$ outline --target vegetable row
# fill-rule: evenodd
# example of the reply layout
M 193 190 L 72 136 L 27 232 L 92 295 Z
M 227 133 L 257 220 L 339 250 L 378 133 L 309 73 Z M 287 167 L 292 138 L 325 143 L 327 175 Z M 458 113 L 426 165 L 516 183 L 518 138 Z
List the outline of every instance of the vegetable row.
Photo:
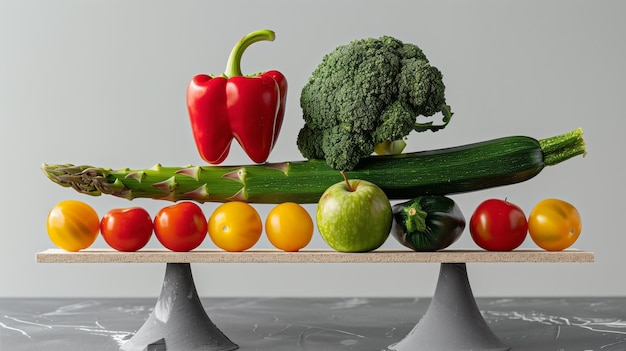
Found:
M 161 208 L 153 219 L 145 209 L 140 207 L 118 208 L 110 210 L 100 219 L 96 211 L 87 203 L 76 200 L 64 200 L 55 205 L 49 213 L 46 226 L 49 237 L 57 247 L 73 252 L 88 248 L 94 243 L 99 234 L 110 247 L 118 251 L 131 252 L 142 249 L 150 240 L 153 234 L 164 247 L 172 251 L 183 252 L 193 250 L 201 245 L 208 235 L 216 246 L 226 251 L 237 252 L 244 251 L 254 246 L 261 237 L 264 225 L 258 212 L 250 204 L 242 202 L 232 202 L 220 204 L 207 219 L 200 206 L 192 202 L 182 202 Z M 313 234 L 314 224 L 308 212 L 300 205 L 293 203 L 284 203 L 276 206 L 269 212 L 265 221 L 265 231 L 268 239 L 276 248 L 285 251 L 297 251 L 309 244 Z
M 208 236 L 213 244 L 224 251 L 241 252 L 254 247 L 261 237 L 264 229 L 268 240 L 277 249 L 288 252 L 296 252 L 310 244 L 314 231 L 314 224 L 309 212 L 299 204 L 288 202 L 277 205 L 270 210 L 264 222 L 254 207 L 245 202 L 230 202 L 219 205 L 207 219 L 201 207 L 192 202 L 182 202 L 161 208 L 153 219 L 143 207 L 113 208 L 101 218 L 89 204 L 76 200 L 65 200 L 58 203 L 49 213 L 47 221 L 48 236 L 56 246 L 67 251 L 78 251 L 90 247 L 100 234 L 109 246 L 117 251 L 132 252 L 144 248 L 154 235 L 162 246 L 172 251 L 183 252 L 197 249 Z M 358 180 L 339 183 L 334 191 L 330 189 L 325 201 L 333 201 L 336 193 L 347 195 L 350 202 L 353 196 L 366 191 L 370 203 L 352 203 L 355 210 L 373 219 L 364 221 L 365 230 L 357 225 L 349 214 L 344 227 L 335 217 L 346 212 L 323 212 L 328 203 L 322 202 L 317 211 L 318 228 L 325 242 L 333 249 L 343 252 L 365 252 L 374 250 L 384 243 L 389 235 L 411 250 L 424 252 L 443 250 L 457 241 L 466 228 L 466 220 L 458 205 L 450 197 L 435 195 L 423 196 L 389 206 L 383 212 L 377 206 L 376 185 Z M 571 203 L 558 199 L 545 199 L 537 203 L 527 217 L 520 207 L 506 200 L 487 199 L 476 207 L 469 221 L 469 232 L 474 242 L 483 249 L 491 251 L 510 251 L 519 247 L 529 235 L 535 244 L 544 250 L 559 251 L 568 248 L 577 240 L 582 230 L 580 213 Z M 324 226 L 325 220 L 333 223 L 330 231 Z M 367 208 L 372 206 L 374 210 L 367 214 Z

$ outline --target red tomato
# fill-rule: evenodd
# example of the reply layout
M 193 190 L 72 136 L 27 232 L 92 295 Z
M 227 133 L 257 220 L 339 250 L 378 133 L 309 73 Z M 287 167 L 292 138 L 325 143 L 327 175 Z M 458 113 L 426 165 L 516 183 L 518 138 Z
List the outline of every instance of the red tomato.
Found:
M 145 209 L 138 207 L 115 209 L 111 210 L 105 214 L 100 222 L 100 231 L 103 238 L 109 246 L 118 251 L 130 252 L 139 250 L 145 246 L 151 238 L 153 230 L 153 224 L 151 216 Z
M 160 243 L 167 248 L 173 251 L 182 252 L 193 250 L 201 244 L 207 235 L 207 223 L 206 218 L 200 207 L 194 203 L 190 202 L 182 202 L 161 209 L 154 218 L 154 228 L 155 234 Z
M 471 236 L 478 246 L 486 250 L 493 251 L 510 251 L 520 246 L 526 238 L 528 230 L 528 225 L 526 217 L 522 209 L 515 205 L 505 200 L 495 199 L 490 199 L 481 203 L 476 209 L 471 218 L 469 227 Z

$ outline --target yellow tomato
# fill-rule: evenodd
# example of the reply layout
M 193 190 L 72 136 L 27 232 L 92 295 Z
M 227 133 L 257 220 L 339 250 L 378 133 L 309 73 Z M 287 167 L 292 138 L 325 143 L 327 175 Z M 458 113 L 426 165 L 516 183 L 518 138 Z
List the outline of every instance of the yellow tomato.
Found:
M 47 220 L 47 228 L 48 234 L 51 240 L 56 246 L 65 250 L 74 252 L 90 247 L 98 236 L 100 223 L 98 215 L 92 207 L 85 203 L 75 200 L 66 200 L 58 203 L 49 213 Z
M 295 252 L 305 247 L 311 241 L 313 233 L 314 225 L 310 215 L 303 207 L 295 203 L 288 202 L 275 206 L 269 213 L 265 223 L 266 234 L 272 245 L 281 250 L 289 252 Z
M 544 199 L 537 204 L 532 210 L 528 218 L 528 224 L 529 234 L 533 241 L 540 247 L 549 251 L 561 251 L 571 246 L 578 238 L 582 230 L 582 224 L 581 217 L 577 209 L 571 204 L 562 200 L 556 199 Z
M 228 202 L 217 207 L 208 220 L 208 232 L 210 237 L 214 244 L 225 251 L 234 252 L 244 251 L 250 248 L 256 244 L 260 237 L 262 232 L 262 221 L 257 211 L 250 205 L 244 202 Z

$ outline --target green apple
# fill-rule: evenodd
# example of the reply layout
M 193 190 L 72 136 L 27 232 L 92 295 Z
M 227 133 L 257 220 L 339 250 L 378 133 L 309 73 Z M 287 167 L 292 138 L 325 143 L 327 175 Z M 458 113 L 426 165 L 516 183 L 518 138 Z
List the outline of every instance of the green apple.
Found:
M 318 203 L 316 214 L 317 227 L 324 241 L 332 248 L 341 252 L 365 252 L 374 250 L 381 246 L 389 236 L 392 223 L 392 212 L 390 203 L 384 192 L 376 185 L 367 181 L 355 179 L 349 180 L 332 185 L 323 193 Z

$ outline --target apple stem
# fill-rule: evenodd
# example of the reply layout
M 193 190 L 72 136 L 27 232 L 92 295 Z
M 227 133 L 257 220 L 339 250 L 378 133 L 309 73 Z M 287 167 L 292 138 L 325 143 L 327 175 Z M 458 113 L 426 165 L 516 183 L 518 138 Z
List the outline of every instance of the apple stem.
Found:
M 353 192 L 354 192 L 354 189 L 349 182 L 347 177 L 345 173 L 345 170 L 342 170 L 341 173 L 347 185 L 347 187 L 348 191 Z

